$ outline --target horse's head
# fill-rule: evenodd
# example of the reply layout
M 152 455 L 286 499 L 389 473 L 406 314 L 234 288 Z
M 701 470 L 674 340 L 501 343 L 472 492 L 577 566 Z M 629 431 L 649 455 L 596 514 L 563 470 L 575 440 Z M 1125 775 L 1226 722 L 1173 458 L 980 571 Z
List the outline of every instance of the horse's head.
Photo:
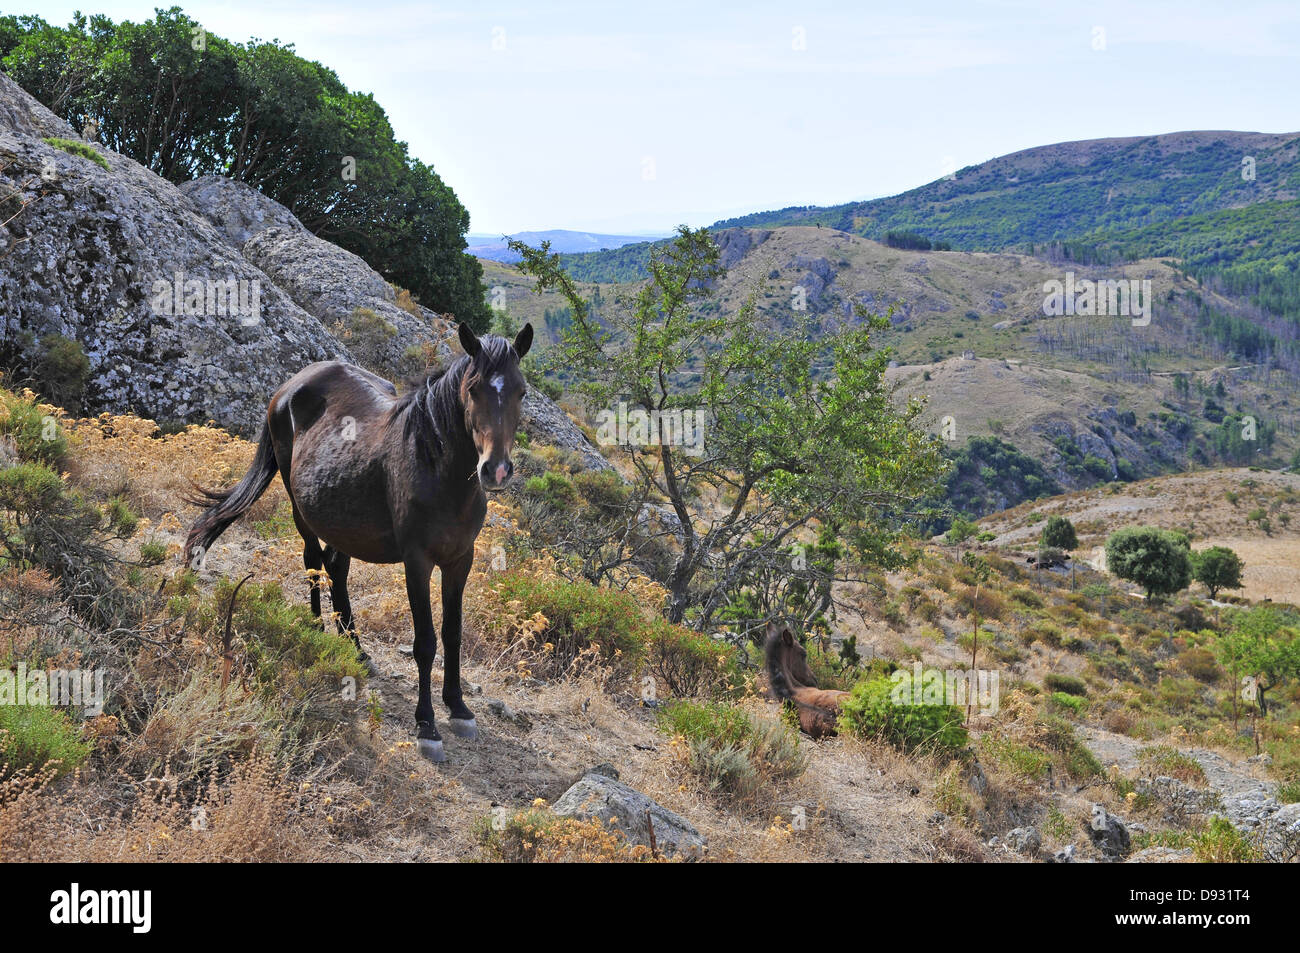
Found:
M 791 687 L 817 687 L 817 681 L 807 661 L 807 652 L 803 645 L 797 640 L 788 625 L 769 622 L 767 626 L 766 651 L 767 657 L 777 664 Z
M 531 346 L 533 335 L 531 324 L 526 324 L 512 343 L 491 334 L 480 339 L 463 322 L 459 327 L 459 340 L 471 360 L 460 384 L 460 398 L 464 407 L 465 424 L 478 454 L 477 474 L 484 490 L 495 491 L 505 488 L 513 471 L 511 455 L 527 387 L 519 364 Z

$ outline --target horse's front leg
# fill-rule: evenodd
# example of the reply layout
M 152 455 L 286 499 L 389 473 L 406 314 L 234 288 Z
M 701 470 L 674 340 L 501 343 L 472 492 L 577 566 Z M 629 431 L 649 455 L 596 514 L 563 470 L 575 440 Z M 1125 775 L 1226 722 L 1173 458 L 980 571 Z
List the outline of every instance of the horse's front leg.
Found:
M 446 758 L 441 738 L 436 728 L 431 695 L 431 672 L 437 649 L 437 637 L 431 613 L 430 582 L 433 564 L 421 555 L 405 560 L 405 576 L 414 629 L 413 655 L 418 667 L 418 700 L 415 716 L 417 728 L 417 751 L 424 757 L 436 762 L 444 762 Z
M 464 703 L 460 671 L 460 655 L 462 628 L 462 602 L 466 581 L 473 563 L 474 554 L 472 549 L 458 563 L 442 566 L 442 639 L 444 654 L 444 672 L 443 699 L 450 711 L 449 729 L 459 737 L 477 738 L 477 728 L 474 716 Z

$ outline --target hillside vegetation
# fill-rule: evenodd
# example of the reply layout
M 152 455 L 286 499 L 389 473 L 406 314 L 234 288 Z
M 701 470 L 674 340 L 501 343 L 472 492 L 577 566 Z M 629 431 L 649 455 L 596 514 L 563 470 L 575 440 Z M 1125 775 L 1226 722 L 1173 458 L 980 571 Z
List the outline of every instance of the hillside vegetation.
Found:
M 530 542 L 527 528 L 547 505 L 544 488 L 532 485 L 493 507 L 467 593 L 467 679 L 485 731 L 450 752 L 463 771 L 446 772 L 413 755 L 407 718 L 415 696 L 401 571 L 357 564 L 352 588 L 363 641 L 383 675 L 366 680 L 347 640 L 312 629 L 298 545 L 278 486 L 226 537 L 201 575 L 175 567 L 191 509 L 180 500 L 191 478 L 220 484 L 243 472 L 254 447 L 211 427 L 164 434 L 149 422 L 122 416 L 74 420 L 21 394 L 0 394 L 6 463 L 0 477 L 8 549 L 0 579 L 4 662 L 32 667 L 105 666 L 110 674 L 102 713 L 49 709 L 41 720 L 7 713 L 0 737 L 0 858 L 13 859 L 196 860 L 655 860 L 605 825 L 556 816 L 550 807 L 580 773 L 601 762 L 693 823 L 708 840 L 707 859 L 1023 860 L 1053 856 L 1110 857 L 1094 833 L 1095 803 L 1128 825 L 1131 859 L 1294 858 L 1297 847 L 1270 822 L 1251 828 L 1249 793 L 1274 806 L 1300 798 L 1300 699 L 1294 679 L 1273 685 L 1268 716 L 1253 720 L 1215 652 L 1246 606 L 1210 609 L 1196 594 L 1149 606 L 1082 562 L 1074 572 L 1027 570 L 1020 556 L 1037 520 L 1022 510 L 988 521 L 999 537 L 971 552 L 970 545 L 917 544 L 915 565 L 839 594 L 854 609 L 809 649 L 824 685 L 868 685 L 892 667 L 976 665 L 1002 671 L 1000 706 L 974 714 L 955 751 L 911 747 L 869 728 L 820 743 L 794 737 L 765 693 L 753 654 L 661 622 L 662 588 L 634 575 L 620 591 L 568 577 L 564 560 Z M 1205 528 L 1196 545 L 1233 530 L 1232 503 L 1212 500 L 1212 489 L 1165 478 L 1146 484 L 1156 497 L 1148 514 L 1180 510 Z M 72 577 L 38 546 L 44 532 L 66 532 L 71 519 L 97 555 Z M 582 474 L 575 459 L 540 444 L 519 454 L 524 473 Z M 1279 518 L 1297 497 L 1294 481 L 1265 476 L 1245 492 Z M 1090 523 L 1091 497 L 1059 497 L 1040 508 L 1077 519 L 1086 542 L 1122 520 Z M 222 688 L 224 621 L 236 579 L 254 574 L 235 602 L 229 686 Z M 1300 612 L 1275 600 L 1272 609 L 1281 625 L 1300 625 Z M 16 492 L 47 471 L 41 496 Z M 645 676 L 655 677 L 662 693 L 647 702 Z M 1232 821 L 1225 829 L 1208 817 L 1213 804 Z M 41 437 L 47 417 L 59 421 L 54 441 Z

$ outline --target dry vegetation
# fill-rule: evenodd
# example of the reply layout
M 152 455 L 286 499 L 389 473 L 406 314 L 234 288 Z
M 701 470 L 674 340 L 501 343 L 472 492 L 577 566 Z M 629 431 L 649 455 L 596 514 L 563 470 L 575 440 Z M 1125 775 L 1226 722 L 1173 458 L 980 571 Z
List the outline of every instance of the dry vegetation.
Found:
M 1025 570 L 1013 544 L 1028 541 L 1025 507 L 985 522 L 1002 534 L 984 553 L 994 573 L 979 589 L 954 547 L 922 546 L 914 569 L 844 588 L 838 595 L 851 608 L 814 661 L 826 681 L 851 685 L 863 672 L 843 670 L 834 651 L 851 633 L 866 663 L 960 667 L 970 663 L 971 609 L 981 612 L 978 665 L 1002 671 L 1002 707 L 971 719 L 968 753 L 901 752 L 880 738 L 843 736 L 817 743 L 793 736 L 754 670 L 721 649 L 710 655 L 693 704 L 733 713 L 747 723 L 733 752 L 695 744 L 685 728 L 642 700 L 642 666 L 677 635 L 653 611 L 663 592 L 649 580 L 630 578 L 625 592 L 582 593 L 584 608 L 608 619 L 582 639 L 563 602 L 576 592 L 549 555 L 522 541 L 517 500 L 493 501 L 466 598 L 467 699 L 483 726 L 479 740 L 448 739 L 449 763 L 438 767 L 417 757 L 410 739 L 416 669 L 409 656 L 410 627 L 400 567 L 354 564 L 351 585 L 362 640 L 383 674 L 365 681 L 341 638 L 303 633 L 306 587 L 298 544 L 278 485 L 225 536 L 198 576 L 180 568 L 180 544 L 193 511 L 181 500 L 191 483 L 226 484 L 243 474 L 253 446 L 212 427 L 165 433 L 146 420 L 107 416 L 61 422 L 68 435 L 65 484 L 101 507 L 121 499 L 139 519 L 114 549 L 135 617 L 97 626 L 80 620 L 47 572 L 10 566 L 0 576 L 0 654 L 50 668 L 100 664 L 110 671 L 106 712 L 88 719 L 69 711 L 64 733 L 85 749 L 74 772 L 57 762 L 0 768 L 0 859 L 645 861 L 657 859 L 599 824 L 557 818 L 548 808 L 586 769 L 611 762 L 626 782 L 691 821 L 708 840 L 710 860 L 1018 861 L 1023 857 L 985 844 L 1013 827 L 1038 826 L 1046 852 L 1072 843 L 1087 851 L 1087 818 L 1092 802 L 1187 839 L 1201 836 L 1197 818 L 1168 826 L 1157 805 L 1133 799 L 1134 778 L 1103 765 L 1077 739 L 1074 727 L 1093 726 L 1153 745 L 1203 744 L 1239 762 L 1248 752 L 1223 715 L 1228 683 L 1205 652 L 1196 606 L 1145 607 L 1113 587 L 1108 599 L 1092 594 L 1103 575 L 1081 567 L 1072 590 L 1069 574 Z M 1260 725 L 1277 783 L 1294 782 L 1300 763 L 1295 690 L 1281 692 L 1282 713 Z M 253 573 L 235 613 L 233 677 L 223 693 L 220 631 L 233 580 Z M 1100 538 L 1107 525 L 1088 496 L 1038 504 L 1063 507 Z M 1282 482 L 1259 475 L 1261 506 L 1285 492 Z M 1195 782 L 1193 769 L 1166 752 L 1163 763 Z M 340 697 L 336 684 L 350 676 L 359 682 L 355 698 Z M 1182 493 L 1192 478 L 1170 478 L 1165 493 Z M 504 828 L 488 823 L 498 805 L 507 809 Z M 1082 694 L 1050 690 L 1074 678 Z M 508 573 L 493 564 L 502 551 L 511 554 Z

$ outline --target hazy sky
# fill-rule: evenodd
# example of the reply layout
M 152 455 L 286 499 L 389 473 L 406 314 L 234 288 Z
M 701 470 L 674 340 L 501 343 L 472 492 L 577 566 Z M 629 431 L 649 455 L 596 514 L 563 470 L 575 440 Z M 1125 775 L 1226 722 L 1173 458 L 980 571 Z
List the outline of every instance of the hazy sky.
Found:
M 205 0 L 181 5 L 209 30 L 228 39 L 277 38 L 334 69 L 350 88 L 373 92 L 414 154 L 433 165 L 469 209 L 476 233 L 565 227 L 609 232 L 664 231 L 679 223 L 705 224 L 730 215 L 796 204 L 826 204 L 896 193 L 997 155 L 1057 141 L 1199 129 L 1283 132 L 1300 129 L 1300 2 L 959 2 L 659 2 L 431 3 L 346 0 Z M 36 13 L 62 25 L 76 8 L 139 22 L 162 2 L 0 0 L 0 11 Z

